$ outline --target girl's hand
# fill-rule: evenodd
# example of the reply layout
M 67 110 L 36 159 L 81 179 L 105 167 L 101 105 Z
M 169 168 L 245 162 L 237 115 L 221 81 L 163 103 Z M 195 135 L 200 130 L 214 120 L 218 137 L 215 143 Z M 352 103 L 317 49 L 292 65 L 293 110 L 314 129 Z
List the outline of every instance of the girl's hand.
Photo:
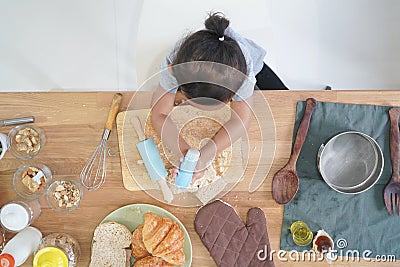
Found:
M 174 180 L 179 172 L 179 167 L 175 167 L 173 170 L 172 174 L 172 178 L 174 178 Z M 181 166 L 179 165 L 183 162 L 183 158 L 182 156 L 179 160 L 179 163 L 177 165 Z
M 204 175 L 204 173 L 210 162 L 209 160 L 205 161 L 200 155 L 200 157 L 198 161 L 194 173 L 193 171 L 192 182 L 193 182 L 200 178 Z M 172 177 L 175 178 L 179 172 L 179 168 L 174 168 L 173 170 Z M 179 165 L 182 163 L 183 159 L 184 158 L 180 158 L 180 162 Z
M 208 166 L 209 161 L 205 162 L 204 161 L 202 158 L 203 157 L 200 157 L 197 163 L 196 168 L 193 174 L 192 181 L 193 182 L 197 180 L 198 179 L 202 178 L 205 172 L 205 171 Z

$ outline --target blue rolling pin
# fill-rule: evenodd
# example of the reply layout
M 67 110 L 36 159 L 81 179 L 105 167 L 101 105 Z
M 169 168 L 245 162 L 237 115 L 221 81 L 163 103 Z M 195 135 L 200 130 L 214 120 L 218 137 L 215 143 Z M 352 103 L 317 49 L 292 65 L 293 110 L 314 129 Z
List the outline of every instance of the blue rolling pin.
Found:
M 200 156 L 200 152 L 196 149 L 190 148 L 187 152 L 182 163 L 180 165 L 179 172 L 177 176 L 176 177 L 176 185 L 183 188 L 187 188 L 190 184 L 192 179 L 193 173 L 197 164 L 197 162 Z
M 135 115 L 132 120 L 135 129 L 138 135 L 140 142 L 135 145 L 138 149 L 146 168 L 152 181 L 158 183 L 163 194 L 164 199 L 167 203 L 171 203 L 174 197 L 171 190 L 167 184 L 165 178 L 168 174 L 166 170 L 163 162 L 152 138 L 146 139 L 139 118 Z

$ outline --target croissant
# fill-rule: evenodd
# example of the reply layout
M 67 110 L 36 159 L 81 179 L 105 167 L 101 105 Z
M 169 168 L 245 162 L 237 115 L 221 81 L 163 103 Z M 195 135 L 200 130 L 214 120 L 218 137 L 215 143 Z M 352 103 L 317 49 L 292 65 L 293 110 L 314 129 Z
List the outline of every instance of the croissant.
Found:
M 174 223 L 170 229 L 168 233 L 162 242 L 153 250 L 153 255 L 160 257 L 167 255 L 172 252 L 178 251 L 183 248 L 184 244 L 184 236 L 183 231 L 182 231 L 177 223 Z
M 152 213 L 148 213 L 144 215 L 144 226 L 142 231 L 144 244 L 148 252 L 153 255 L 153 251 L 165 238 L 173 224 L 174 223 L 172 219 L 158 216 Z
M 174 267 L 174 265 L 166 262 L 162 259 L 157 257 L 152 256 L 148 256 L 144 258 L 143 258 L 136 262 L 135 261 L 134 267 Z
M 147 250 L 154 256 L 159 257 L 171 264 L 181 266 L 185 263 L 185 255 L 183 251 L 184 241 L 184 235 L 182 230 L 178 224 L 173 220 L 168 218 L 160 217 L 150 212 L 144 215 L 144 224 L 142 232 L 143 238 L 143 242 Z
M 131 248 L 131 253 L 134 258 L 138 260 L 142 258 L 146 257 L 150 255 L 145 246 L 143 242 L 143 238 L 142 233 L 143 225 L 140 225 L 140 226 L 136 228 L 132 235 L 132 240 L 131 238 L 132 243 Z
M 179 266 L 183 266 L 185 262 L 185 255 L 182 249 L 181 250 L 177 250 L 173 252 L 171 252 L 163 256 L 162 255 L 162 259 L 171 264 Z

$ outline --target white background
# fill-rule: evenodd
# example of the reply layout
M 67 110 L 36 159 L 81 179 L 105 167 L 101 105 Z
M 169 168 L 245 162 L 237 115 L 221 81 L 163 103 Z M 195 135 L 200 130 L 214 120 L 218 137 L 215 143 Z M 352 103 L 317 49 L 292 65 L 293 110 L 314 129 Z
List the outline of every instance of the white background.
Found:
M 204 0 L 200 1 L 176 0 L 0 0 L 0 91 L 38 91 L 61 90 L 67 91 L 80 90 L 136 90 L 140 84 L 157 71 L 159 62 L 168 49 L 175 41 L 191 31 L 200 28 L 209 10 L 222 11 L 230 18 L 232 27 L 241 34 L 254 40 L 267 50 L 266 62 L 273 68 L 290 89 L 322 89 L 329 84 L 334 89 L 400 89 L 399 73 L 400 69 L 400 26 L 400 1 L 392 0 L 236 0 Z

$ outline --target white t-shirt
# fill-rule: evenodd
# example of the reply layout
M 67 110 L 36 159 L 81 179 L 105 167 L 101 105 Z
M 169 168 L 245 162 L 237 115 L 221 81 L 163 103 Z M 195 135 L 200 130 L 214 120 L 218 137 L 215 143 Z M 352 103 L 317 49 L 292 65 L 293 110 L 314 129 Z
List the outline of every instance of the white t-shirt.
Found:
M 232 28 L 228 27 L 225 32 L 225 35 L 230 37 L 236 41 L 241 49 L 246 61 L 247 65 L 247 73 L 248 79 L 243 83 L 234 96 L 232 100 L 235 101 L 241 101 L 248 98 L 253 94 L 256 81 L 255 77 L 261 70 L 263 66 L 263 61 L 267 52 L 263 48 L 258 45 L 253 41 L 243 37 L 234 31 Z M 162 71 L 160 75 L 160 86 L 171 93 L 176 93 L 178 88 L 178 83 L 175 77 L 167 70 L 169 65 L 173 62 L 174 54 L 178 51 L 182 41 L 180 39 L 168 53 L 160 65 L 160 70 Z

